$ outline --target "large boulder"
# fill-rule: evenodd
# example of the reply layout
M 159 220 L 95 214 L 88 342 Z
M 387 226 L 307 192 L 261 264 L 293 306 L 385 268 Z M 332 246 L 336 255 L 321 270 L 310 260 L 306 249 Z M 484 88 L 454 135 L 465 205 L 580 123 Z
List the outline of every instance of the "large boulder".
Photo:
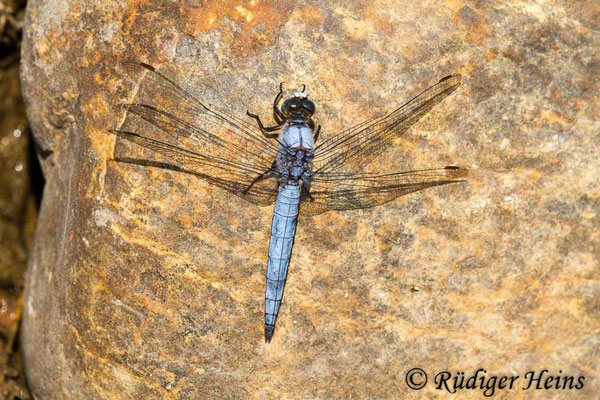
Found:
M 33 394 L 39 399 L 262 398 L 402 398 L 411 395 L 447 395 L 435 389 L 434 374 L 444 370 L 473 373 L 481 366 L 493 375 L 523 375 L 530 370 L 546 368 L 554 375 L 586 376 L 584 389 L 558 392 L 575 396 L 600 392 L 595 373 L 598 359 L 599 285 L 598 108 L 598 21 L 584 3 L 519 3 L 387 1 L 306 3 L 302 2 L 129 2 L 34 0 L 28 3 L 21 74 L 27 108 L 47 182 L 29 267 L 23 326 L 26 370 Z M 405 135 L 371 167 L 385 172 L 459 164 L 471 170 L 468 182 L 415 193 L 374 209 L 328 213 L 300 220 L 284 300 L 273 342 L 265 345 L 262 333 L 264 286 L 272 207 L 260 208 L 191 175 L 167 169 L 114 161 L 114 151 L 123 145 L 107 132 L 125 119 L 124 104 L 136 97 L 139 82 L 122 65 L 131 59 L 151 63 L 197 96 L 243 118 L 247 108 L 269 119 L 271 102 L 282 80 L 289 90 L 305 83 L 315 104 L 323 138 L 397 105 L 447 74 L 462 73 L 464 84 Z M 413 392 L 404 381 L 407 370 L 418 366 L 429 374 L 429 384 L 420 392 Z M 133 144 L 127 148 L 135 158 L 150 155 Z

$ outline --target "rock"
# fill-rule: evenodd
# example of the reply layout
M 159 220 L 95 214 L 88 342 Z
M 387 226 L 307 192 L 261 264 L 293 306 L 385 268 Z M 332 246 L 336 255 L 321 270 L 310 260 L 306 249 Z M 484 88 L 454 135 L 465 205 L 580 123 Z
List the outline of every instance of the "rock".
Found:
M 204 2 L 202 7 L 186 2 L 118 3 L 45 1 L 28 4 L 22 70 L 24 96 L 47 182 L 29 269 L 23 330 L 26 369 L 33 393 L 37 398 L 402 398 L 414 393 L 405 383 L 406 371 L 417 366 L 429 373 L 429 383 L 418 395 L 445 395 L 434 387 L 434 375 L 445 370 L 472 374 L 481 366 L 494 375 L 520 374 L 545 368 L 555 375 L 586 376 L 583 390 L 551 391 L 570 397 L 600 392 L 596 377 L 599 312 L 598 159 L 597 23 L 586 5 L 454 3 L 340 2 L 312 5 L 295 2 Z M 124 104 L 136 97 L 136 77 L 126 74 L 123 61 L 147 61 L 210 103 L 221 105 L 242 119 L 247 108 L 266 118 L 281 80 L 290 91 L 304 83 L 317 108 L 316 120 L 323 125 L 322 138 L 398 105 L 448 73 L 462 73 L 463 85 L 398 141 L 372 168 L 394 171 L 459 164 L 472 170 L 468 182 L 420 192 L 370 210 L 327 213 L 313 218 L 300 218 L 284 301 L 273 341 L 265 345 L 262 334 L 264 283 L 272 208 L 259 208 L 190 175 L 112 160 L 116 140 L 106 130 L 120 125 L 125 116 Z M 148 152 L 129 146 L 133 156 L 148 156 Z

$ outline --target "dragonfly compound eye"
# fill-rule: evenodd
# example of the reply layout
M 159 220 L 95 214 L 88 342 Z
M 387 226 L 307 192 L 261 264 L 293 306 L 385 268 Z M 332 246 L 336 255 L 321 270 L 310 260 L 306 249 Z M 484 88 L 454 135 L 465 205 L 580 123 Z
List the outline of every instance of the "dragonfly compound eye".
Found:
M 294 112 L 301 107 L 301 102 L 299 101 L 295 98 L 291 98 L 286 100 L 283 104 L 281 109 L 284 115 L 288 115 Z
M 315 111 L 315 106 L 313 102 L 307 99 L 302 102 L 302 107 L 309 112 L 310 115 L 313 115 Z

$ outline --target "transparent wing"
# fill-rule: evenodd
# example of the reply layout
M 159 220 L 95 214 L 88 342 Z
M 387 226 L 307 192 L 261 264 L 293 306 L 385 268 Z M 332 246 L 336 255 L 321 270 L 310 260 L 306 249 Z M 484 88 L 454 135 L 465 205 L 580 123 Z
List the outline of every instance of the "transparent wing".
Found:
M 258 205 L 267 205 L 274 201 L 277 191 L 277 183 L 271 167 L 278 151 L 278 142 L 265 138 L 258 128 L 221 110 L 206 105 L 176 83 L 149 65 L 142 63 L 127 63 L 125 68 L 137 77 L 142 76 L 138 86 L 138 90 L 132 102 L 124 105 L 127 111 L 126 117 L 122 125 L 111 132 L 128 142 L 134 143 L 152 151 L 152 159 L 136 159 L 131 156 L 131 148 L 118 143 L 115 147 L 115 158 L 120 160 L 170 168 L 195 175 Z
M 451 75 L 443 78 L 436 84 L 427 89 L 400 107 L 393 111 L 368 120 L 326 140 L 315 148 L 314 155 L 315 172 L 333 172 L 340 173 L 344 172 L 353 173 L 359 172 L 376 157 L 382 153 L 391 143 L 437 104 L 450 94 L 460 85 L 461 75 Z
M 110 132 L 128 141 L 150 150 L 162 157 L 165 161 L 132 158 L 127 156 L 116 158 L 116 160 L 126 162 L 169 169 L 194 175 L 216 186 L 226 190 L 255 204 L 262 206 L 272 204 L 276 197 L 278 185 L 276 179 L 276 175 L 270 170 L 263 174 L 237 166 L 226 160 L 222 160 L 198 153 L 134 133 L 118 130 L 111 130 Z
M 358 174 L 316 173 L 311 178 L 309 187 L 310 197 L 306 195 L 301 204 L 301 214 L 307 216 L 316 215 L 331 210 L 344 210 L 369 208 L 389 202 L 400 196 L 431 187 L 460 182 L 462 177 L 467 176 L 467 170 L 452 166 L 443 168 L 419 170 L 387 174 L 376 174 L 366 173 Z

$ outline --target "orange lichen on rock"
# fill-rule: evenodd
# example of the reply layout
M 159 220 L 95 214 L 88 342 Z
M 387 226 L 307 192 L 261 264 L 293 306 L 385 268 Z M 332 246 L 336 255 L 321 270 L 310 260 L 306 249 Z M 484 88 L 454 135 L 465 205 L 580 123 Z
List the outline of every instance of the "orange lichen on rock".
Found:
M 184 1 L 180 6 L 179 13 L 180 19 L 179 24 L 183 32 L 194 37 L 212 30 L 226 31 L 229 23 L 234 23 L 237 27 L 232 34 L 231 41 L 233 48 L 239 52 L 238 56 L 243 59 L 248 57 L 251 51 L 269 44 L 277 37 L 277 31 L 281 25 L 289 16 L 290 7 L 282 4 L 258 0 L 245 1 L 233 0 L 220 1 L 214 0 L 203 2 L 201 6 L 194 6 Z
M 298 18 L 302 21 L 310 25 L 313 25 L 323 23 L 324 17 L 321 11 L 315 7 L 310 5 L 306 5 L 297 12 Z

